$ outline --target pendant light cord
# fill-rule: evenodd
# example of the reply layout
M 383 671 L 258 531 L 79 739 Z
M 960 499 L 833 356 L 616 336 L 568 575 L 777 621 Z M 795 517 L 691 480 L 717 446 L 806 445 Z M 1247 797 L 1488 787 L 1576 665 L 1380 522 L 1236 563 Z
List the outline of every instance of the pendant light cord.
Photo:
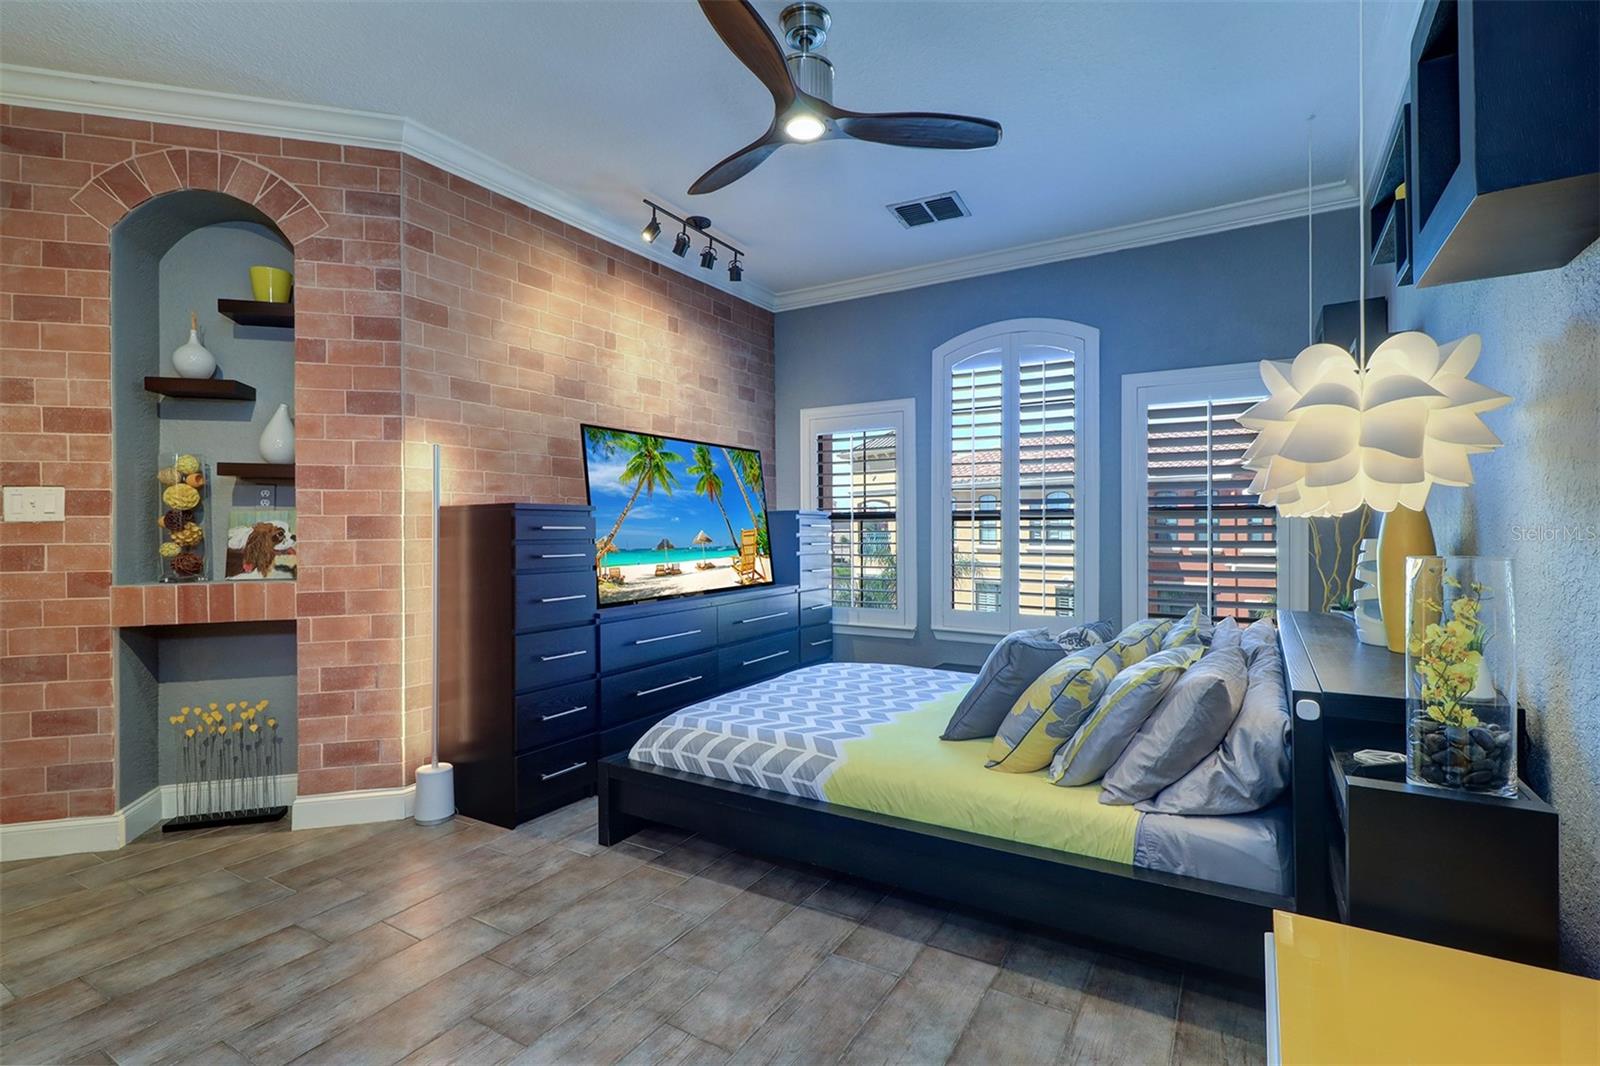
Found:
M 1367 254 L 1367 215 L 1365 201 L 1365 153 L 1364 46 L 1364 0 L 1357 0 L 1358 24 L 1358 186 L 1357 212 L 1358 230 L 1358 372 L 1363 379 L 1367 361 L 1366 308 Z
M 1311 114 L 1307 118 L 1306 152 L 1307 164 L 1307 284 L 1308 347 L 1316 342 L 1315 331 L 1315 309 L 1313 273 L 1313 126 L 1315 115 Z

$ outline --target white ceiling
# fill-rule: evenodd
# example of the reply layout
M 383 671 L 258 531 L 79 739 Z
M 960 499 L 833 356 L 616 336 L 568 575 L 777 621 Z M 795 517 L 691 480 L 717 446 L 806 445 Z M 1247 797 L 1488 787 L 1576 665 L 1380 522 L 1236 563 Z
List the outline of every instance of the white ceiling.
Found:
M 1308 114 L 1314 114 L 1314 179 L 1319 184 L 1354 181 L 1357 119 L 1356 5 L 1352 2 L 1077 3 L 833 1 L 834 24 L 825 51 L 837 66 L 836 101 L 854 110 L 944 110 L 995 118 L 1006 128 L 998 148 L 972 153 L 915 151 L 842 140 L 783 148 L 743 181 L 696 199 L 684 191 L 702 171 L 767 128 L 771 98 L 721 45 L 695 4 L 685 1 L 506 2 L 6 3 L 0 46 L 4 63 L 298 103 L 406 116 L 552 188 L 619 231 L 635 231 L 644 218 L 640 196 L 713 217 L 714 230 L 748 251 L 747 279 L 791 305 L 840 282 L 993 253 L 1304 189 Z M 883 207 L 888 203 L 955 189 L 962 194 L 974 217 L 907 231 Z M 758 0 L 773 25 L 783 0 Z

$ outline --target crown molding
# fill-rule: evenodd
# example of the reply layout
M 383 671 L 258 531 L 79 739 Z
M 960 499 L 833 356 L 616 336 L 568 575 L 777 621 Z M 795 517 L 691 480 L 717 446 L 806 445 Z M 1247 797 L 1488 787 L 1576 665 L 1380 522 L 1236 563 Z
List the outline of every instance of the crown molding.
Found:
M 447 170 L 735 298 L 772 311 L 786 311 L 1172 241 L 1304 216 L 1307 194 L 1300 190 L 915 267 L 776 293 L 747 280 L 736 286 L 673 255 L 664 247 L 639 244 L 634 226 L 602 215 L 571 196 L 427 126 L 403 116 L 290 102 L 0 64 L 0 102 L 16 105 L 394 150 Z M 1358 197 L 1348 180 L 1314 187 L 1311 210 L 1318 213 L 1355 206 Z
M 771 291 L 746 279 L 736 285 L 660 247 L 640 244 L 636 223 L 606 217 L 567 194 L 446 135 L 404 116 L 330 107 L 0 64 L 0 103 L 216 129 L 399 151 L 472 181 L 589 234 L 640 255 L 700 283 L 767 310 L 776 308 Z
M 1305 216 L 1308 194 L 1302 189 L 1105 229 L 930 264 L 778 293 L 776 310 L 781 312 L 921 287 L 1078 258 L 1082 258 Z M 1313 186 L 1311 199 L 1313 214 L 1356 206 L 1359 200 L 1348 180 Z

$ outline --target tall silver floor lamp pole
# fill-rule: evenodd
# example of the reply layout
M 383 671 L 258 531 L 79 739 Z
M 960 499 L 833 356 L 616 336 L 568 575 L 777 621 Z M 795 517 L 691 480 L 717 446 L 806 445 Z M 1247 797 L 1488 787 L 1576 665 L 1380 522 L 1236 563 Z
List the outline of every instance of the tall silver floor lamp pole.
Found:
M 439 760 L 440 684 L 440 518 L 441 496 L 441 450 L 437 443 L 432 448 L 432 484 L 431 537 L 432 565 L 431 594 L 432 752 L 431 762 L 416 769 L 415 780 L 414 820 L 421 825 L 434 825 L 450 819 L 455 813 L 452 764 Z

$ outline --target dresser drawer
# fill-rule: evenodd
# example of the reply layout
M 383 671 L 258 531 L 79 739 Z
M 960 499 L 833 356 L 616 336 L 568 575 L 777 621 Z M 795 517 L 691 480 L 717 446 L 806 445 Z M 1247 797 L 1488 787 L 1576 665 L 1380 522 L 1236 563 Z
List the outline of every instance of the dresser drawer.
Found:
M 516 510 L 513 517 L 513 540 L 543 542 L 567 540 L 585 541 L 592 546 L 594 539 L 594 529 L 592 515 L 587 508 L 563 509 L 559 508 L 542 508 L 535 510 Z
M 612 622 L 602 617 L 599 624 L 601 669 L 608 674 L 703 651 L 716 646 L 717 610 L 714 605 L 700 608 Z
M 716 691 L 718 658 L 716 652 L 708 652 L 601 678 L 601 727 L 607 728 L 652 714 L 660 714 L 702 699 Z
M 800 554 L 798 570 L 798 583 L 802 591 L 830 588 L 832 579 L 832 556 L 827 553 Z
M 598 717 L 597 683 L 591 679 L 526 693 L 516 697 L 516 747 L 518 751 L 526 751 L 594 731 Z
M 581 537 L 574 539 L 560 539 L 513 542 L 513 568 L 520 572 L 588 571 L 592 582 L 594 551 L 592 542 L 586 538 Z
M 806 627 L 800 631 L 799 654 L 800 662 L 805 665 L 828 661 L 833 657 L 833 632 L 831 624 Z
M 570 571 L 518 575 L 515 579 L 516 590 L 513 613 L 514 628 L 518 631 L 549 628 L 592 622 L 596 609 L 596 581 L 592 569 L 586 568 Z
M 831 588 L 804 590 L 800 593 L 799 625 L 803 628 L 809 626 L 831 623 L 833 606 L 832 592 Z
M 798 598 L 792 591 L 773 596 L 733 603 L 717 605 L 719 643 L 726 644 L 755 638 L 796 628 L 798 623 Z
M 516 757 L 515 765 L 518 817 L 531 817 L 534 813 L 553 809 L 585 794 L 594 787 L 596 778 L 595 763 L 596 740 L 590 735 L 554 745 Z
M 725 647 L 719 650 L 718 674 L 719 686 L 723 691 L 730 691 L 795 668 L 799 665 L 797 631 L 789 632 Z
M 520 691 L 546 687 L 591 676 L 596 672 L 595 627 L 591 624 L 571 628 L 523 634 L 515 639 L 515 688 Z
M 615 754 L 629 751 L 638 740 L 669 712 L 652 714 L 638 720 L 605 730 L 598 734 L 599 757 L 603 758 Z

